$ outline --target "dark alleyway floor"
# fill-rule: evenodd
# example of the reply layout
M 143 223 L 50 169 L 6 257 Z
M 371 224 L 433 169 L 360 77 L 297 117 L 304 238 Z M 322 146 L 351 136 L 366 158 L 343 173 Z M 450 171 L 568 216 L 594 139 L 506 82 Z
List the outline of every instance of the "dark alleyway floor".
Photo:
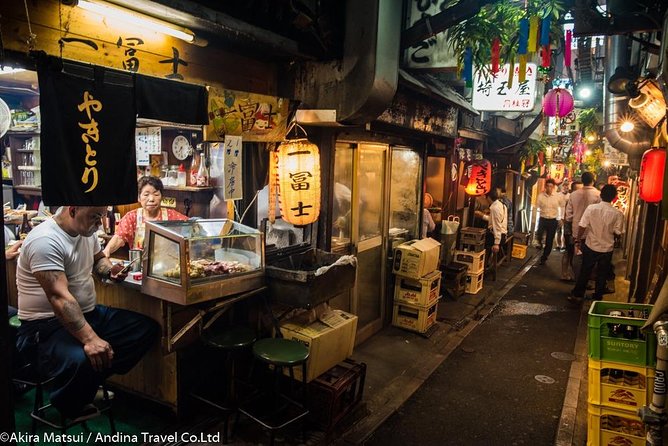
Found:
M 581 309 L 570 306 L 565 298 L 573 285 L 558 280 L 559 276 L 561 255 L 555 250 L 545 266 L 535 266 L 507 293 L 498 306 L 483 323 L 470 333 L 460 346 L 448 357 L 404 405 L 381 425 L 365 444 L 372 445 L 549 445 L 554 444 L 565 394 Z

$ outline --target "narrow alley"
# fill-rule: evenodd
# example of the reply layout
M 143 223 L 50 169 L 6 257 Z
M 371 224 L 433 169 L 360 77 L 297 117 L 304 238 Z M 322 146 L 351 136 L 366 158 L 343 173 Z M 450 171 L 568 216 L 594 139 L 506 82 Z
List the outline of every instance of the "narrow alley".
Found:
M 457 445 L 497 444 L 502 445 L 543 445 L 554 444 L 565 393 L 574 348 L 580 309 L 569 304 L 565 298 L 572 285 L 558 280 L 561 255 L 556 250 L 544 266 L 533 266 L 503 298 L 495 309 L 438 368 L 409 400 L 377 430 L 365 444 L 372 445 L 407 444 L 434 445 L 440 444 Z

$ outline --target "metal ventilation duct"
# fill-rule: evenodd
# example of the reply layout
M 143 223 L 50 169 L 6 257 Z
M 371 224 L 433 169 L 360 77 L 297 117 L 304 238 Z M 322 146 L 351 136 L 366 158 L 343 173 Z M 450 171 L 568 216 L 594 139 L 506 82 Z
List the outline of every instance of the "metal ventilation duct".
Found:
M 397 90 L 400 52 L 400 37 L 402 6 L 401 0 L 346 0 L 346 30 L 343 60 L 330 63 L 305 62 L 296 72 L 294 97 L 301 101 L 303 107 L 313 109 L 336 109 L 336 121 L 352 124 L 362 124 L 376 119 L 390 104 Z
M 629 158 L 630 165 L 635 168 L 639 168 L 641 156 L 651 145 L 649 132 L 644 128 L 628 133 L 620 133 L 618 124 L 620 113 L 624 113 L 628 99 L 626 95 L 618 96 L 613 95 L 604 87 L 603 113 L 604 117 L 604 134 L 611 146 L 627 154 Z M 628 57 L 626 37 L 616 35 L 607 37 L 606 44 L 606 62 L 605 69 L 606 83 L 617 67 L 628 65 Z

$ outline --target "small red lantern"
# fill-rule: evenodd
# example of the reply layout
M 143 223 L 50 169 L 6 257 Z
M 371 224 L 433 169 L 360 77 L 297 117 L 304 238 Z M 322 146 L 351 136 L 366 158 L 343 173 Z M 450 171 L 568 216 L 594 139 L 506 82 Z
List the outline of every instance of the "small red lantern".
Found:
M 560 118 L 569 114 L 574 109 L 574 100 L 572 95 L 567 89 L 559 88 L 555 88 L 546 93 L 543 100 L 543 113 L 547 116 Z
M 639 193 L 641 199 L 649 203 L 657 203 L 662 200 L 666 153 L 665 149 L 653 148 L 648 150 L 644 153 L 642 158 L 639 179 Z
M 563 182 L 565 175 L 565 165 L 562 163 L 551 163 L 549 177 L 553 179 L 558 186 Z
M 492 170 L 491 163 L 487 160 L 477 160 L 473 162 L 470 168 L 469 180 L 465 192 L 469 195 L 478 196 L 487 194 L 491 188 L 492 176 L 491 178 Z

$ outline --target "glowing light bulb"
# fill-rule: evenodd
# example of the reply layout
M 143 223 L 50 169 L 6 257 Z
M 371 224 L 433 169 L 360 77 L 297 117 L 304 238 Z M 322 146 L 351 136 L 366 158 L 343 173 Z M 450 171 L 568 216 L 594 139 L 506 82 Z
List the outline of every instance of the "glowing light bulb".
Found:
M 633 131 L 634 127 L 634 123 L 630 121 L 624 121 L 620 126 L 620 130 L 625 133 Z
M 596 136 L 592 134 L 591 134 L 589 135 L 588 135 L 586 139 L 587 139 L 588 143 L 589 141 L 590 143 L 595 141 L 596 140 Z

